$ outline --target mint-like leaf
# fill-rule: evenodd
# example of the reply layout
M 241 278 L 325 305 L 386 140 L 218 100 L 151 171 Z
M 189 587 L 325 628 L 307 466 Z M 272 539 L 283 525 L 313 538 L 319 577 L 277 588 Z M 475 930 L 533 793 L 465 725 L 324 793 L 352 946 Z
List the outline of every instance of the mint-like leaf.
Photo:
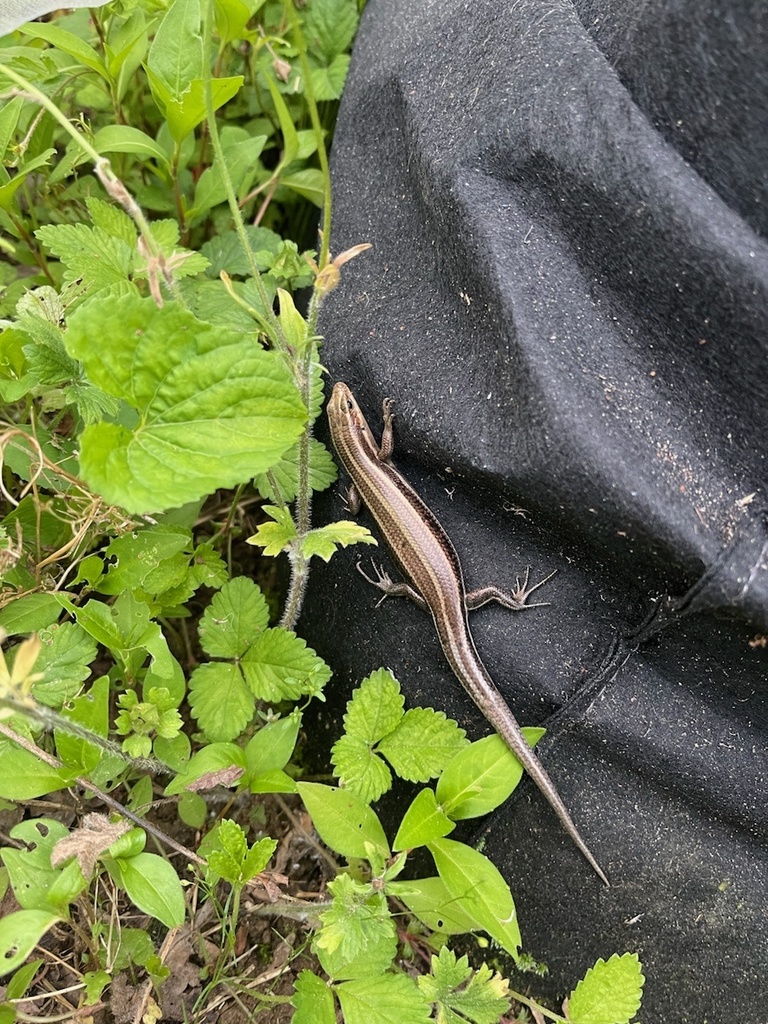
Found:
M 303 695 L 320 696 L 322 688 L 331 676 L 330 669 L 303 640 L 290 631 L 275 627 L 264 631 L 241 659 L 241 667 L 247 683 L 256 698 L 274 703 L 286 700 L 296 700 Z
M 378 977 L 343 982 L 337 986 L 336 991 L 343 1012 L 345 1024 L 401 1024 L 406 1021 L 410 1024 L 427 1024 L 431 1019 L 431 1008 L 424 996 L 420 993 L 414 981 L 408 975 L 382 974 Z
M 109 501 L 137 513 L 180 506 L 222 487 L 231 487 L 267 470 L 295 442 L 306 417 L 298 392 L 279 353 L 262 351 L 240 332 L 203 323 L 171 302 L 159 309 L 152 300 L 130 295 L 115 299 L 96 298 L 80 307 L 71 317 L 65 343 L 70 354 L 81 360 L 92 383 L 125 402 L 137 413 L 134 427 L 105 422 L 87 426 L 81 438 L 81 470 L 87 481 Z
M 199 633 L 201 646 L 211 657 L 240 658 L 256 640 L 267 626 L 269 619 L 268 605 L 260 589 L 250 578 L 241 576 L 233 578 L 214 595 L 200 622 Z
M 377 800 L 392 787 L 392 775 L 386 763 L 373 752 L 369 743 L 356 736 L 344 735 L 332 746 L 331 760 L 340 783 L 367 803 Z
M 189 701 L 191 713 L 210 741 L 226 741 L 238 737 L 254 716 L 255 702 L 238 666 L 228 662 L 214 662 L 198 666 L 191 675 L 189 689 Z
M 316 555 L 328 562 L 339 546 L 345 547 L 355 543 L 378 544 L 368 529 L 350 521 L 339 521 L 311 530 L 302 540 L 302 551 L 306 558 Z
M 640 1008 L 644 981 L 641 965 L 637 954 L 627 952 L 621 956 L 615 954 L 607 961 L 600 959 L 590 968 L 571 994 L 568 1001 L 568 1020 L 576 1024 L 628 1024 Z
M 401 694 L 399 684 L 389 670 L 379 669 L 370 674 L 353 693 L 351 700 L 347 704 L 346 713 L 343 718 L 345 731 L 348 735 L 356 737 L 367 743 L 374 744 L 393 731 L 403 718 L 404 699 Z
M 438 1003 L 438 1018 L 442 1013 L 446 1020 L 470 1021 L 474 1024 L 495 1024 L 510 1007 L 510 1000 L 507 995 L 508 983 L 500 974 L 492 972 L 485 963 L 475 972 L 471 972 L 466 955 L 458 959 L 448 947 L 442 947 L 439 956 L 432 956 L 432 976 L 422 976 L 417 979 L 420 990 L 430 1002 Z
M 394 731 L 382 739 L 379 745 L 379 752 L 386 757 L 398 775 L 410 781 L 425 782 L 438 775 L 455 754 L 467 744 L 465 732 L 452 720 L 448 719 L 444 713 L 426 708 L 412 708 L 407 711 Z

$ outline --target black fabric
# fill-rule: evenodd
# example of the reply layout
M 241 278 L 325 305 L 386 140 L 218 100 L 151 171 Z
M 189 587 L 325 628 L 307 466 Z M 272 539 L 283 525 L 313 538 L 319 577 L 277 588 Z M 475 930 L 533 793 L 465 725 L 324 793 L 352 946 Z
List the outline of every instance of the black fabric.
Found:
M 474 636 L 486 665 L 521 722 L 547 726 L 539 753 L 613 885 L 605 890 L 527 779 L 506 806 L 462 833 L 500 865 L 517 900 L 525 948 L 550 966 L 549 978 L 524 981 L 545 996 L 562 995 L 598 955 L 637 950 L 646 970 L 643 1021 L 763 1024 L 768 1018 L 767 726 L 768 538 L 764 488 L 768 407 L 767 317 L 768 15 L 761 2 L 623 1 L 370 0 L 361 26 L 334 143 L 334 252 L 367 240 L 375 248 L 345 267 L 341 285 L 327 301 L 321 325 L 331 378 L 347 380 L 377 430 L 383 396 L 396 398 L 396 463 L 439 515 L 462 557 L 468 585 L 509 585 L 529 564 L 535 577 L 558 570 L 541 594 L 551 605 L 516 614 L 491 606 L 472 614 Z M 353 568 L 371 549 L 346 551 L 314 576 L 303 633 L 337 668 L 320 736 L 332 737 L 353 684 L 380 664 L 393 668 L 410 702 L 442 708 L 477 737 L 489 730 L 442 658 L 430 619 L 403 600 L 383 603 Z M 317 501 L 317 521 L 343 516 L 336 493 Z

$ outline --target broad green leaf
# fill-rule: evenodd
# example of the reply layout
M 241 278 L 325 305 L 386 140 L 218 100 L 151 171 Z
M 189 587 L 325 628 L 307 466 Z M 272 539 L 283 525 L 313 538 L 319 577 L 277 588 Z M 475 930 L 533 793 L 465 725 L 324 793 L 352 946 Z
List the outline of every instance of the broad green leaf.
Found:
M 144 852 L 130 858 L 117 858 L 107 862 L 108 870 L 118 885 L 124 889 L 128 896 L 139 909 L 155 918 L 169 928 L 179 927 L 183 923 L 185 914 L 184 894 L 179 877 L 171 864 L 160 856 Z
M 316 555 L 328 562 L 339 546 L 345 547 L 355 543 L 378 544 L 368 529 L 350 521 L 338 521 L 312 530 L 302 539 L 302 552 L 307 558 Z
M 452 720 L 447 719 L 444 713 L 427 708 L 412 708 L 407 711 L 395 729 L 381 740 L 378 750 L 390 763 L 397 774 L 410 781 L 425 782 L 438 775 L 457 752 L 466 745 L 466 733 Z
M 242 39 L 246 37 L 246 26 L 251 17 L 253 4 L 249 7 L 241 0 L 215 0 L 214 9 L 216 32 L 222 43 L 227 44 L 236 39 Z
M 25 102 L 23 97 L 17 96 L 4 104 L 0 111 L 0 161 L 4 157 L 16 130 L 20 114 Z
M 159 78 L 172 97 L 179 98 L 193 79 L 199 79 L 203 76 L 205 59 L 201 31 L 201 0 L 174 0 L 157 29 L 147 57 L 147 68 Z
M 157 141 L 139 129 L 128 125 L 106 125 L 95 134 L 93 141 L 94 148 L 101 154 L 116 153 L 133 153 L 145 158 L 150 157 L 156 160 L 161 167 L 168 168 L 170 164 L 169 155 Z
M 303 640 L 291 632 L 279 627 L 264 630 L 241 659 L 240 666 L 251 691 L 257 699 L 276 703 L 286 700 L 298 700 L 303 694 L 320 698 L 324 684 L 332 677 L 330 669 Z
M 33 961 L 16 971 L 6 987 L 5 994 L 6 1000 L 11 1000 L 20 999 L 27 994 L 28 989 L 36 973 L 45 961 L 41 958 Z
M 200 622 L 199 636 L 202 649 L 211 657 L 240 658 L 269 624 L 269 608 L 263 594 L 257 585 L 248 577 L 240 576 L 232 579 L 223 585 L 220 591 L 214 595 Z
M 234 786 L 246 768 L 245 756 L 242 749 L 235 744 L 226 742 L 224 743 L 212 743 L 205 746 L 193 756 L 185 767 L 168 785 L 165 790 L 165 795 L 170 796 L 181 792 L 187 787 L 206 776 L 216 777 L 216 781 L 210 785 L 223 784 Z M 223 773 L 229 772 L 228 781 L 222 783 Z
M 600 959 L 590 968 L 571 994 L 568 1001 L 568 1019 L 575 1024 L 628 1024 L 640 1008 L 644 981 L 641 964 L 636 953 L 626 953 L 620 956 L 616 953 L 607 961 Z
M 69 906 L 89 885 L 76 862 L 71 862 L 61 867 L 52 867 L 51 854 L 56 843 L 70 835 L 67 828 L 55 819 L 40 818 L 25 821 L 14 827 L 10 833 L 12 838 L 24 844 L 22 849 L 4 848 L 0 854 L 9 873 L 14 894 L 20 906 L 26 910 L 42 910 L 66 919 L 69 915 Z
M 270 771 L 283 769 L 294 753 L 302 718 L 301 712 L 296 709 L 285 717 L 265 724 L 253 737 L 245 747 L 245 755 L 248 772 L 248 782 Z
M 336 100 L 341 97 L 349 68 L 350 58 L 348 54 L 337 54 L 328 66 L 313 69 L 311 73 L 313 90 L 316 100 L 321 101 Z
M 32 753 L 19 747 L 9 740 L 0 739 L 0 798 L 16 801 L 25 801 L 68 787 L 76 776 L 77 772 L 70 769 L 50 767 Z
M 401 693 L 399 684 L 388 669 L 378 669 L 365 678 L 354 692 L 351 699 L 347 704 L 343 721 L 346 733 L 372 744 L 376 743 L 395 729 L 403 717 L 404 698 Z
M 99 227 L 92 227 L 84 223 L 75 224 L 46 225 L 36 230 L 34 235 L 66 266 L 65 281 L 82 280 L 83 286 L 95 292 L 120 285 L 132 290 L 129 279 L 135 268 L 138 256 L 137 250 L 122 239 L 114 237 Z M 114 302 L 114 296 L 100 300 L 108 306 Z M 70 349 L 70 355 L 77 357 Z
M 103 60 L 97 52 L 87 43 L 74 34 L 54 24 L 37 22 L 31 22 L 19 27 L 20 32 L 31 37 L 44 40 L 63 52 L 73 57 L 86 67 L 96 72 L 103 78 L 109 82 L 110 77 Z
M 343 1012 L 345 1024 L 427 1024 L 431 1019 L 431 1007 L 410 976 L 403 974 L 383 974 L 377 978 L 368 978 L 344 982 L 338 985 L 335 990 Z
M 193 79 L 179 97 L 170 99 L 165 106 L 165 113 L 169 129 L 177 143 L 183 141 L 207 116 L 205 100 L 205 82 L 201 79 Z M 233 77 L 212 79 L 211 85 L 213 110 L 217 110 L 231 99 L 238 93 L 244 82 L 243 75 Z
M 77 693 L 83 682 L 91 675 L 91 664 L 97 657 L 97 645 L 84 629 L 75 623 L 66 622 L 38 632 L 42 647 L 34 670 L 42 673 L 42 679 L 34 685 L 33 694 L 39 702 L 58 708 Z
M 81 306 L 71 317 L 65 343 L 72 356 L 83 361 L 89 378 L 106 392 L 124 400 L 136 410 L 138 421 L 133 429 L 106 422 L 87 427 L 81 438 L 81 469 L 88 482 L 108 500 L 136 513 L 175 507 L 224 487 L 232 487 L 271 466 L 295 441 L 306 417 L 301 401 L 280 354 L 262 351 L 240 332 L 205 324 L 171 302 L 159 309 L 152 300 L 126 296 L 116 300 L 95 299 Z M 110 347 L 104 346 L 104 336 L 110 337 Z
M 479 926 L 474 916 L 466 911 L 455 898 L 440 877 L 431 877 L 402 882 L 396 881 L 387 884 L 387 892 L 402 901 L 410 911 L 432 930 L 449 935 L 466 933 L 477 930 Z
M 334 772 L 343 787 L 352 792 L 367 804 L 377 800 L 392 787 L 392 774 L 385 762 L 373 750 L 369 743 L 355 735 L 342 735 L 333 746 L 331 756 Z
M 404 815 L 393 844 L 393 850 L 396 852 L 421 846 L 448 835 L 455 829 L 455 825 L 438 805 L 434 792 L 430 789 L 424 789 L 418 793 Z
M 292 1020 L 292 1024 L 336 1024 L 333 993 L 328 984 L 311 971 L 304 969 L 296 979 L 292 1001 L 295 1011 Z
M 520 782 L 523 772 L 521 764 L 499 735 L 494 734 L 483 738 L 462 749 L 451 759 L 437 782 L 437 798 L 446 813 L 455 821 L 488 814 L 505 801 Z M 523 728 L 523 733 L 532 748 L 544 732 L 541 728 Z
M 102 594 L 117 595 L 125 590 L 142 588 L 153 591 L 153 587 L 146 584 L 147 577 L 157 569 L 165 564 L 176 555 L 192 546 L 191 531 L 180 527 L 159 524 L 125 534 L 112 540 L 106 550 L 106 557 L 111 560 L 106 577 L 99 581 L 98 589 Z M 189 559 L 184 559 L 184 566 Z
M 386 837 L 378 817 L 365 803 L 348 791 L 315 783 L 298 783 L 297 787 L 319 835 L 328 846 L 346 858 L 367 858 L 366 844 L 371 844 L 380 855 L 386 858 L 390 855 Z
M 485 856 L 462 843 L 443 838 L 431 842 L 428 847 L 434 858 L 440 877 L 462 911 L 474 918 L 477 928 L 483 929 L 503 947 L 514 959 L 518 959 L 521 942 L 521 937 L 514 902 L 508 886 L 498 870 Z
M 244 277 L 250 275 L 250 265 L 243 251 L 239 234 L 231 229 L 215 236 L 201 245 L 201 253 L 211 261 L 206 273 L 208 277 L 217 278 L 223 269 L 231 276 Z M 281 242 L 280 236 L 269 229 L 247 225 L 246 233 L 250 247 L 260 270 L 267 270 L 280 248 Z
M 24 633 L 28 633 L 48 627 L 57 620 L 61 613 L 61 606 L 54 594 L 42 593 L 28 595 L 13 600 L 0 611 L 0 626 L 7 636 L 12 636 Z
M 313 168 L 306 168 L 280 177 L 280 184 L 290 189 L 311 202 L 317 207 L 322 208 L 324 200 L 324 180 L 321 170 Z
M 199 665 L 191 675 L 189 686 L 189 702 L 192 714 L 209 741 L 229 741 L 239 736 L 253 717 L 255 706 L 254 697 L 245 681 L 238 665 L 232 663 L 217 662 Z
M 261 474 L 254 479 L 254 485 L 261 495 L 273 502 L 278 497 L 272 487 L 272 479 L 277 483 L 281 499 L 286 502 L 292 502 L 298 493 L 298 446 L 294 445 L 272 468 L 269 475 Z M 309 485 L 313 491 L 323 491 L 337 479 L 338 473 L 332 457 L 327 448 L 315 438 L 310 438 L 309 451 Z
M 11 973 L 21 966 L 32 952 L 42 936 L 59 920 L 58 916 L 49 912 L 37 910 L 22 910 L 7 915 L 0 922 L 0 976 Z
M 313 0 L 305 12 L 303 30 L 308 47 L 312 53 L 323 57 L 327 62 L 331 62 L 335 56 L 349 49 L 355 34 L 359 18 L 358 6 L 355 0 Z
M 88 692 L 72 699 L 63 710 L 64 717 L 80 726 L 93 732 L 96 737 L 106 737 L 109 729 L 109 702 L 110 692 L 109 677 L 103 676 L 94 681 Z M 89 774 L 103 758 L 107 759 L 104 750 L 95 744 L 79 736 L 75 736 L 63 729 L 56 729 L 55 734 L 57 755 L 64 764 L 75 769 L 82 774 Z M 125 767 L 122 759 L 114 757 L 116 773 Z

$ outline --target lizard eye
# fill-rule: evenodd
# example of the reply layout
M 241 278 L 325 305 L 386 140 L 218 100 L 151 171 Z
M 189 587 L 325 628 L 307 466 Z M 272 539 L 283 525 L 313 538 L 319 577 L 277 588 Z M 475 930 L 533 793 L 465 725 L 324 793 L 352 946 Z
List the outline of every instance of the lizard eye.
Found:
M 347 407 L 348 411 L 353 411 L 354 407 L 354 403 L 351 399 L 347 399 Z

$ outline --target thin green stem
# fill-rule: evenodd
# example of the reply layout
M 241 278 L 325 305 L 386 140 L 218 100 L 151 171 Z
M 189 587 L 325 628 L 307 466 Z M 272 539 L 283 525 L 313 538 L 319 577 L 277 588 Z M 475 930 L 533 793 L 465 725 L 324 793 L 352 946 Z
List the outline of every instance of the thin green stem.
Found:
M 558 1014 L 548 1009 L 529 997 L 527 997 L 520 993 L 508 989 L 508 996 L 512 999 L 518 1002 L 539 1014 L 548 1018 L 558 1024 L 568 1024 L 567 1020 Z

